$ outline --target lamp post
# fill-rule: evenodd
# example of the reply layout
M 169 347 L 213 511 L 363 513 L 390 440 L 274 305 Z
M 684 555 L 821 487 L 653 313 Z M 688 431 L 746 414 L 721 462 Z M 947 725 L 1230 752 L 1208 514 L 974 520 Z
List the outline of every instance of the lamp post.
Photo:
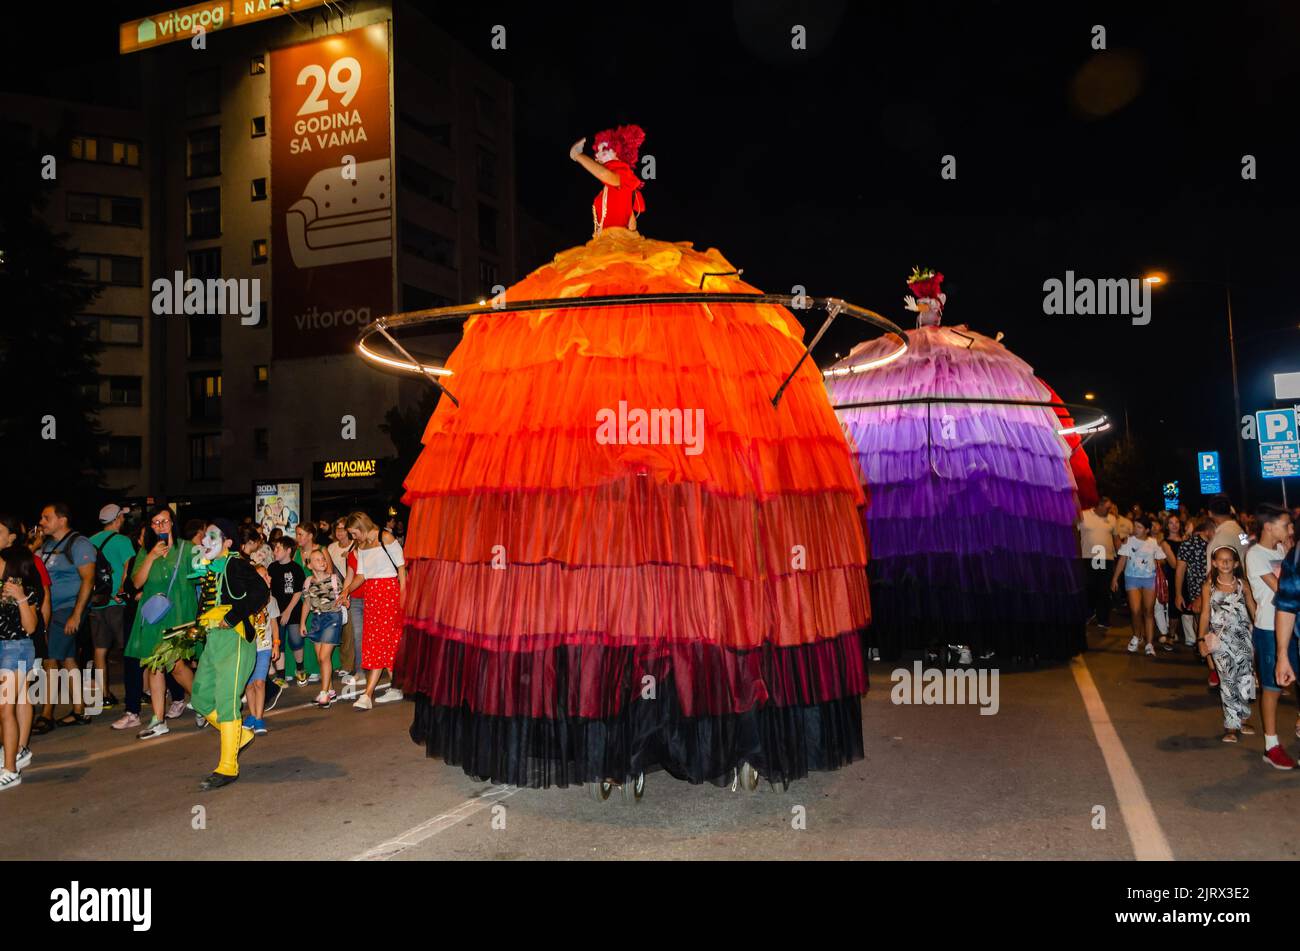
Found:
M 1234 409 L 1234 437 L 1243 509 L 1249 510 L 1249 494 L 1240 429 L 1242 416 L 1239 391 L 1238 368 L 1230 283 L 1226 281 L 1196 279 L 1180 281 L 1187 284 L 1202 284 L 1220 287 L 1224 290 L 1225 295 L 1227 327 L 1233 387 Z M 1170 283 L 1168 276 L 1161 272 L 1152 272 L 1144 277 L 1143 281 L 1154 288 Z

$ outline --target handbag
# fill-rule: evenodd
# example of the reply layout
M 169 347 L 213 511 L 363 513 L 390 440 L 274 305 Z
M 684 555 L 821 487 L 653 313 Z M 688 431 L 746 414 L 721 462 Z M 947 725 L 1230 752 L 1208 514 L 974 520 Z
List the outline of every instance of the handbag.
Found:
M 177 560 L 173 573 L 166 592 L 156 594 L 143 603 L 140 607 L 140 613 L 147 624 L 154 624 L 160 621 L 171 609 L 172 605 L 169 598 L 170 592 L 178 574 L 183 552 L 178 549 Z

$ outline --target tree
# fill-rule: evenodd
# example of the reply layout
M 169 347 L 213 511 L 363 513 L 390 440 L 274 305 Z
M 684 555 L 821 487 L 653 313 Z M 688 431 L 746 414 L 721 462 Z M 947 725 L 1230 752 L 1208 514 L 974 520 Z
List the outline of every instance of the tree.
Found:
M 43 179 L 41 157 L 29 144 L 8 140 L 0 157 L 0 175 L 7 186 L 0 190 L 0 310 L 5 326 L 0 338 L 0 437 L 5 441 L 6 461 L 0 481 L 0 506 L 32 524 L 43 503 L 61 498 L 73 505 L 79 523 L 101 501 L 104 490 L 100 447 L 103 434 L 97 419 L 98 355 L 100 348 L 90 327 L 76 319 L 99 294 L 74 263 L 75 251 L 66 247 L 66 235 L 55 234 L 41 216 L 51 184 Z
M 437 404 L 439 392 L 431 386 L 426 386 L 416 402 L 404 408 L 397 406 L 389 408 L 379 429 L 388 435 L 396 450 L 396 456 L 381 459 L 378 468 L 380 481 L 390 505 L 398 505 L 403 492 L 402 482 L 415 463 L 422 449 L 422 437 L 427 424 Z
M 1144 448 L 1130 435 L 1124 434 L 1103 455 L 1098 479 L 1100 492 L 1109 496 L 1122 508 L 1126 509 L 1135 502 L 1142 504 L 1145 510 L 1153 511 L 1163 507 L 1163 499 L 1154 508 L 1151 503 L 1156 500 L 1161 480 Z

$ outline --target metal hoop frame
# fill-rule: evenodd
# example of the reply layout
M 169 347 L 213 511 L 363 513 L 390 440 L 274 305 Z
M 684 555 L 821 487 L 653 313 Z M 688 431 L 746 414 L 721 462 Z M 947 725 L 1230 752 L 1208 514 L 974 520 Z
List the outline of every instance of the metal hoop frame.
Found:
M 870 362 L 870 367 L 881 366 L 899 358 L 907 351 L 909 344 L 905 331 L 875 312 L 836 298 L 815 298 L 804 295 L 716 293 L 698 292 L 616 295 L 510 301 L 502 298 L 476 305 L 461 305 L 420 310 L 377 318 L 362 329 L 355 347 L 362 358 L 380 367 L 405 372 L 420 374 L 447 395 L 456 406 L 461 405 L 440 379 L 453 375 L 446 367 L 417 360 L 394 336 L 392 332 L 417 326 L 450 322 L 484 314 L 518 313 L 542 310 L 600 308 L 662 304 L 715 303 L 737 305 L 775 304 L 794 309 L 824 309 L 828 316 L 772 398 L 773 407 L 777 407 L 787 386 L 836 317 L 842 313 L 871 324 L 897 340 L 898 347 L 886 356 Z M 374 350 L 369 342 L 376 335 L 381 335 L 402 359 Z

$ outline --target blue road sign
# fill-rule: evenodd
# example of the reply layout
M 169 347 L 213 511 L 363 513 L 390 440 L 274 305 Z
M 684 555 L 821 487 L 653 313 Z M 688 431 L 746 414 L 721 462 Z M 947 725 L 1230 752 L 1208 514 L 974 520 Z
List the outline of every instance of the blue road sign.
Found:
M 1202 495 L 1216 495 L 1222 492 L 1221 472 L 1219 466 L 1219 453 L 1215 451 L 1200 451 L 1198 455 L 1198 469 L 1200 481 L 1200 491 Z
M 1295 409 L 1260 410 L 1256 414 L 1257 432 L 1261 462 L 1261 473 L 1264 478 L 1284 478 L 1300 476 L 1300 427 Z

